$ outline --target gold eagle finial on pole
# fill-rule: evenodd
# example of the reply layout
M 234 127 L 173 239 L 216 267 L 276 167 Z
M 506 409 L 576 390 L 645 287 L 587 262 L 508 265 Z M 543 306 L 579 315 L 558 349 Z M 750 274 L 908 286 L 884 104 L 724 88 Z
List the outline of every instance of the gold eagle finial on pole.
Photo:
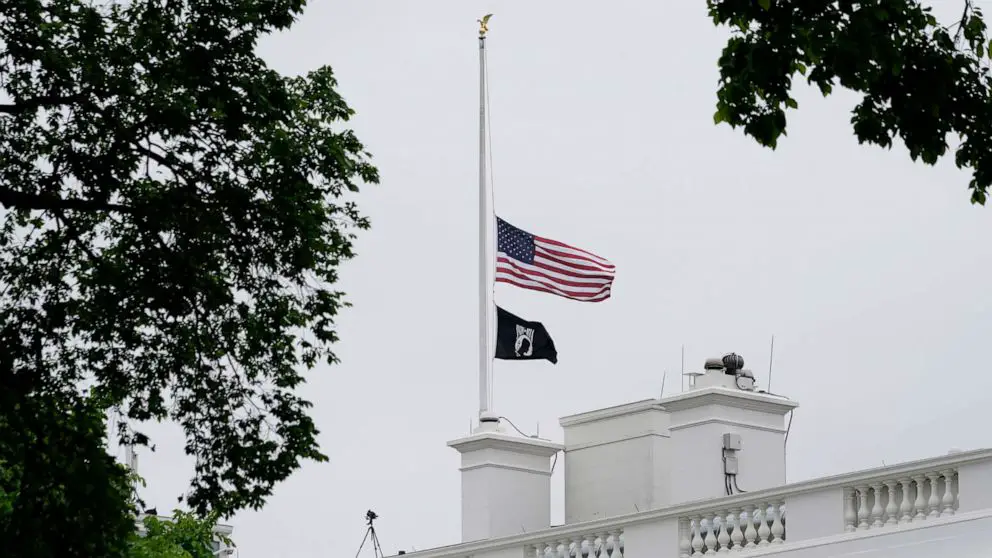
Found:
M 479 29 L 479 37 L 484 38 L 488 30 L 488 22 L 492 15 L 491 13 L 485 15 L 481 20 L 477 20 L 480 26 Z

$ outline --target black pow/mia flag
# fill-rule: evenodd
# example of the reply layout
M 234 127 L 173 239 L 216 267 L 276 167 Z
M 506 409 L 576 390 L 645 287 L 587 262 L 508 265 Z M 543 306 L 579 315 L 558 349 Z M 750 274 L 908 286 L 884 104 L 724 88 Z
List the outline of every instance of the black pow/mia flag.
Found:
M 537 360 L 544 359 L 557 364 L 557 352 L 553 341 L 542 323 L 526 321 L 508 312 L 497 306 L 497 328 L 495 358 L 507 360 Z

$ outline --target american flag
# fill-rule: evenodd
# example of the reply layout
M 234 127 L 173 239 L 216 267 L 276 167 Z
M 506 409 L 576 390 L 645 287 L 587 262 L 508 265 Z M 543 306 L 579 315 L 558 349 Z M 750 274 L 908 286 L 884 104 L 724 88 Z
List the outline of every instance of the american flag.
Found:
M 608 261 L 591 253 L 554 240 L 533 235 L 515 227 L 497 217 L 497 244 L 496 281 L 507 283 L 520 287 L 554 294 L 574 300 L 593 302 L 605 300 L 610 297 L 611 287 L 616 267 Z

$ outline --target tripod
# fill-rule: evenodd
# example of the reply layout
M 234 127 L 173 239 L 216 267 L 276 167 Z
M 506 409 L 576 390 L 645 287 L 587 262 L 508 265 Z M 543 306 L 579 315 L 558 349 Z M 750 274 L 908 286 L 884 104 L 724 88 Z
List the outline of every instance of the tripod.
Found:
M 358 558 L 366 542 L 371 538 L 375 558 L 384 558 L 384 554 L 382 550 L 373 524 L 374 520 L 378 518 L 377 514 L 373 510 L 368 510 L 366 514 L 367 528 L 365 535 L 360 546 L 356 554 L 356 558 Z

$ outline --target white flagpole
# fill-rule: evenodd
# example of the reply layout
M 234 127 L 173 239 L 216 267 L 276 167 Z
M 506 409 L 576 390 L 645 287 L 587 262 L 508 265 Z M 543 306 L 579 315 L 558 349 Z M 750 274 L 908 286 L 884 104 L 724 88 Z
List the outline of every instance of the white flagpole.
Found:
M 480 418 L 488 409 L 489 390 L 488 385 L 489 370 L 488 337 L 488 265 L 486 260 L 488 251 L 487 235 L 488 207 L 485 155 L 486 143 L 485 128 L 485 27 L 480 21 L 479 46 L 479 67 L 480 71 L 479 142 L 479 375 L 479 408 Z
M 490 411 L 490 381 L 494 356 L 491 341 L 491 329 L 493 281 L 490 271 L 494 255 L 491 251 L 492 243 L 493 215 L 490 203 L 492 197 L 486 175 L 486 69 L 485 44 L 489 14 L 479 21 L 480 98 L 479 173 L 479 403 L 479 414 L 480 422 L 492 422 L 494 418 Z

